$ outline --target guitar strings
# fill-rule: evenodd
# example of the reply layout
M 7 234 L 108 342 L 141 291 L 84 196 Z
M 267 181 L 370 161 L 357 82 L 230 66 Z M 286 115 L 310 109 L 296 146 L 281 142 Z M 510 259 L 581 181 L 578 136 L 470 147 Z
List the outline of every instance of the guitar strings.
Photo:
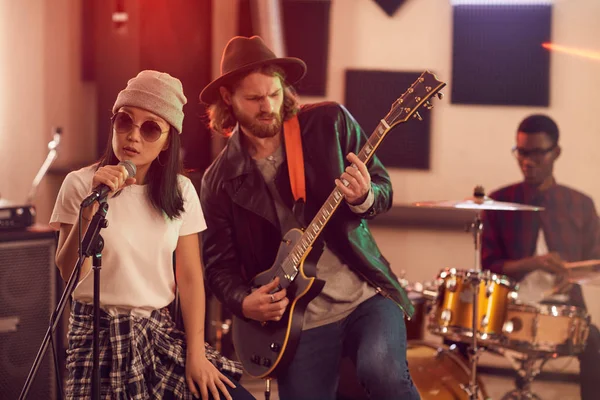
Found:
M 308 230 L 311 226 L 316 225 L 320 218 L 324 218 L 323 226 L 325 224 L 336 209 L 340 205 L 342 195 L 336 187 L 329 196 L 327 200 L 313 219 L 306 231 L 304 231 L 299 241 L 296 243 L 291 251 L 276 271 L 275 276 L 279 277 L 282 282 L 292 275 L 286 271 L 292 268 L 294 273 L 298 272 L 297 264 L 299 265 L 302 259 L 302 255 L 314 242 L 320 234 L 321 228 L 317 230 L 313 228 L 313 232 L 314 238 L 311 239 L 308 234 Z M 373 134 L 367 139 L 367 143 L 372 149 L 368 155 L 366 152 L 366 145 L 361 148 L 358 155 L 359 159 L 366 163 L 369 154 L 373 154 L 381 142 L 383 136 L 379 136 L 379 125 Z M 385 117 L 386 123 L 390 124 L 387 119 L 390 115 L 393 122 L 404 112 L 404 107 L 397 107 Z M 408 90 L 404 92 L 398 100 L 404 99 L 411 91 L 414 93 L 414 88 L 425 83 L 419 78 Z M 332 210 L 329 216 L 323 213 L 325 207 L 333 201 Z M 430 98 L 440 89 L 430 92 L 426 99 Z M 384 133 L 390 132 L 388 128 Z

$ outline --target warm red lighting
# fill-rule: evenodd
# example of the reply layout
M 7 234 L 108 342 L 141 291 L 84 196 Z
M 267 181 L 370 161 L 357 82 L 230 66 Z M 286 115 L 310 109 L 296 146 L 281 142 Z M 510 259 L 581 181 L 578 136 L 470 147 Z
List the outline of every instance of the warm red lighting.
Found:
M 542 47 L 549 50 L 565 53 L 582 57 L 595 60 L 600 60 L 600 52 L 591 50 L 572 48 L 574 47 L 563 46 L 551 43 L 543 43 Z

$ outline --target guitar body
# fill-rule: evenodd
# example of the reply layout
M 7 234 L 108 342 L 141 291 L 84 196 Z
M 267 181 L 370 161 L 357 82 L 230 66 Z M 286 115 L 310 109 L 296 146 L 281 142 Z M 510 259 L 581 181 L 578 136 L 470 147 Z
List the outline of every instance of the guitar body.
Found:
M 309 302 L 318 295 L 324 286 L 324 282 L 316 278 L 316 263 L 321 253 L 313 250 L 301 261 L 298 274 L 287 286 L 287 296 L 290 302 L 281 320 L 261 323 L 257 321 L 234 316 L 232 330 L 234 347 L 239 359 L 247 373 L 252 376 L 261 378 L 274 376 L 290 362 L 298 345 L 303 325 L 305 309 Z M 260 287 L 272 281 L 281 271 L 280 266 L 293 248 L 297 241 L 301 239 L 303 232 L 297 229 L 293 229 L 287 232 L 279 248 L 275 262 L 270 269 L 255 276 L 252 282 L 252 287 Z M 285 284 L 286 280 L 280 278 L 280 282 Z

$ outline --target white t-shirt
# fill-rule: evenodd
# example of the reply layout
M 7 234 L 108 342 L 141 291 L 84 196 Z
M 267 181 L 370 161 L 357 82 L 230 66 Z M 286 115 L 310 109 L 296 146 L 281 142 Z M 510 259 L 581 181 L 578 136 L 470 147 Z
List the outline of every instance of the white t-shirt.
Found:
M 185 211 L 178 218 L 170 219 L 163 213 L 158 212 L 151 204 L 147 191 L 148 185 L 132 185 L 124 188 L 118 196 L 109 198 L 107 215 L 108 227 L 99 230 L 105 244 L 102 252 L 100 278 L 100 303 L 103 309 L 111 313 L 133 310 L 140 314 L 146 314 L 155 309 L 163 308 L 172 302 L 175 296 L 175 282 L 173 270 L 173 254 L 179 237 L 200 232 L 207 228 L 196 191 L 189 178 L 180 175 L 178 180 L 182 191 Z M 80 202 L 92 191 L 92 179 L 97 165 L 93 165 L 70 173 L 66 177 L 60 189 L 50 221 L 52 227 L 58 231 L 61 223 L 74 224 L 78 220 Z M 73 294 L 73 299 L 87 303 L 93 303 L 93 269 L 82 277 Z
M 536 270 L 527 274 L 519 283 L 518 297 L 521 302 L 532 303 L 537 303 L 546 300 L 566 301 L 569 297 L 561 293 L 552 295 L 549 294 L 555 286 L 556 276 L 548 272 L 541 270 Z M 546 243 L 544 234 L 542 229 L 539 229 L 536 247 L 536 255 L 543 255 L 548 253 L 548 248 Z

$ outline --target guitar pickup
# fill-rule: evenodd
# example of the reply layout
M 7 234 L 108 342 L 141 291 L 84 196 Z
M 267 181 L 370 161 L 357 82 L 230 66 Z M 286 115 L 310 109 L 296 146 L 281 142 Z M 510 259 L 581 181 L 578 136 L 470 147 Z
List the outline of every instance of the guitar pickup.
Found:
M 250 361 L 255 364 L 260 365 L 261 365 L 261 357 L 257 355 L 253 355 L 250 357 Z
M 269 368 L 272 364 L 272 360 L 270 358 L 262 357 L 258 356 L 260 355 L 253 355 L 249 358 L 251 362 L 257 365 L 262 366 Z

